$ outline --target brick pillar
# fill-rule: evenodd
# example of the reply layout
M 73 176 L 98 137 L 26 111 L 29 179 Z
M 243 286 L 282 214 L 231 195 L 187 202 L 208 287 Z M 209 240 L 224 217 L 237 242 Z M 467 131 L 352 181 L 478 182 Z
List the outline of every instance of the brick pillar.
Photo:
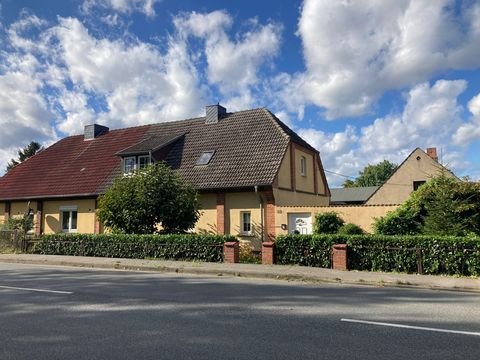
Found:
M 262 242 L 262 264 L 267 265 L 271 265 L 276 263 L 275 252 L 275 243 L 272 241 Z
M 216 222 L 217 234 L 221 235 L 225 234 L 225 227 L 226 229 L 225 222 L 225 193 L 217 193 L 216 206 L 216 212 L 217 220 Z
M 4 219 L 6 223 L 10 218 L 11 206 L 11 204 L 8 200 L 6 203 L 5 201 L 4 212 Z
M 239 243 L 237 242 L 225 242 L 224 245 L 224 263 L 239 263 Z
M 42 217 L 43 205 L 43 201 L 39 200 L 38 202 L 37 200 L 37 210 L 34 216 L 34 233 L 36 237 L 40 237 L 42 233 Z
M 335 270 L 341 270 L 345 271 L 348 270 L 348 257 L 347 255 L 348 249 L 346 244 L 335 244 L 332 248 L 333 255 L 332 268 Z
M 265 201 L 264 206 L 264 227 L 266 231 L 266 237 L 267 241 L 274 241 L 276 236 L 276 218 L 275 214 L 276 210 L 275 203 L 272 191 L 268 191 L 263 193 Z

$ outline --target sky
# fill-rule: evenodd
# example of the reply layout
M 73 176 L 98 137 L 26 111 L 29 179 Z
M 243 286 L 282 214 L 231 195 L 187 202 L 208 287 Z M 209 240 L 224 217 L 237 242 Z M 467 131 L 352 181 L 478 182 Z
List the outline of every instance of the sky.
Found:
M 398 164 L 416 148 L 436 147 L 442 163 L 461 177 L 480 180 L 480 1 L 423 0 L 303 0 L 276 1 L 229 0 L 0 0 L 0 176 L 11 158 L 30 141 L 37 141 L 46 147 L 64 137 L 82 133 L 85 124 L 99 123 L 112 129 L 203 116 L 206 105 L 220 103 L 230 111 L 266 107 L 319 151 L 330 187 L 338 187 L 348 178 L 354 178 L 367 164 L 375 164 L 385 159 Z

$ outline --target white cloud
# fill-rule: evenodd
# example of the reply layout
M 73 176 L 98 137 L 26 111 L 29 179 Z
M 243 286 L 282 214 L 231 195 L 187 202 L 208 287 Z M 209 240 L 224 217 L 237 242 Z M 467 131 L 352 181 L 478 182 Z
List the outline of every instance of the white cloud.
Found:
M 404 0 L 399 1 L 367 0 L 351 1 L 305 0 L 301 12 L 298 31 L 303 43 L 306 71 L 295 76 L 292 82 L 294 90 L 285 89 L 279 93 L 293 112 L 306 104 L 312 104 L 324 108 L 328 118 L 360 115 L 371 111 L 371 106 L 388 90 L 396 90 L 425 81 L 438 72 L 450 69 L 480 68 L 480 4 L 472 2 L 456 7 L 453 0 L 422 1 Z M 289 96 L 293 91 L 298 95 L 292 100 Z
M 258 25 L 255 21 L 251 21 L 252 30 L 237 35 L 235 40 L 231 40 L 226 30 L 231 27 L 233 21 L 229 14 L 224 11 L 215 11 L 207 14 L 200 14 L 195 12 L 182 14 L 174 18 L 174 23 L 180 34 L 185 38 L 193 36 L 203 39 L 205 43 L 205 54 L 208 66 L 208 80 L 210 84 L 218 85 L 223 95 L 237 98 L 236 103 L 238 103 L 238 97 L 244 98 L 241 102 L 245 105 L 252 105 L 251 101 L 246 102 L 244 93 L 252 86 L 256 85 L 259 80 L 259 71 L 261 67 L 275 57 L 279 50 L 282 27 L 273 23 L 269 23 L 263 26 Z
M 467 145 L 473 141 L 480 139 L 480 93 L 468 101 L 468 108 L 472 116 L 470 121 L 462 124 L 457 130 L 454 135 L 453 139 L 455 144 L 460 145 Z
M 148 17 L 153 17 L 156 15 L 155 8 L 155 4 L 160 2 L 163 0 L 85 0 L 82 5 L 82 10 L 87 13 L 91 12 L 92 8 L 99 7 L 113 10 L 117 12 L 126 14 L 130 14 L 134 12 L 139 12 L 144 14 Z

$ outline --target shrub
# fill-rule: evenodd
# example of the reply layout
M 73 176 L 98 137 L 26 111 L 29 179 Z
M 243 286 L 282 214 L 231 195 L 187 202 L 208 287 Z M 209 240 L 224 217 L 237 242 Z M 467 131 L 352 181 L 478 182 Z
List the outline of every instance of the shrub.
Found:
M 337 213 L 333 212 L 326 212 L 324 213 L 320 213 L 315 216 L 314 227 L 313 232 L 316 234 L 332 234 L 337 233 L 339 229 L 345 222 L 339 217 Z
M 261 258 L 259 254 L 255 252 L 251 245 L 245 242 L 241 242 L 239 245 L 239 262 L 242 263 L 257 264 L 261 263 Z
M 390 235 L 411 235 L 420 234 L 422 227 L 422 220 L 417 211 L 408 207 L 401 207 L 396 210 L 387 214 L 383 217 L 376 219 L 373 225 L 375 234 Z
M 357 225 L 352 223 L 346 223 L 341 226 L 338 231 L 338 234 L 351 235 L 360 235 L 365 233 L 363 229 Z
M 40 241 L 35 244 L 31 252 L 40 254 L 59 255 L 88 256 L 129 258 L 155 258 L 181 260 L 194 260 L 218 262 L 223 260 L 223 243 L 229 241 L 236 241 L 235 237 L 229 236 L 185 234 L 165 235 L 136 235 L 114 234 L 55 234 L 43 236 Z

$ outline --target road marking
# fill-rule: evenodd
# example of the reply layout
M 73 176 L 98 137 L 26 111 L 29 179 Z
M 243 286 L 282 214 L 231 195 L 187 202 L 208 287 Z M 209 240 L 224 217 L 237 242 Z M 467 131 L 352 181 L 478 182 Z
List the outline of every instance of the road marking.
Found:
M 54 290 L 40 289 L 28 288 L 18 287 L 4 286 L 0 285 L 0 288 L 15 290 L 29 291 L 40 292 L 50 293 L 63 294 L 73 294 L 73 292 L 65 291 L 58 291 Z
M 347 319 L 343 318 L 339 321 L 345 322 L 365 324 L 371 325 L 391 327 L 419 330 L 436 332 L 449 333 L 465 335 L 480 336 L 480 332 L 474 332 L 454 330 L 436 328 L 424 327 L 415 326 L 399 324 L 380 322 L 369 321 L 363 320 Z

